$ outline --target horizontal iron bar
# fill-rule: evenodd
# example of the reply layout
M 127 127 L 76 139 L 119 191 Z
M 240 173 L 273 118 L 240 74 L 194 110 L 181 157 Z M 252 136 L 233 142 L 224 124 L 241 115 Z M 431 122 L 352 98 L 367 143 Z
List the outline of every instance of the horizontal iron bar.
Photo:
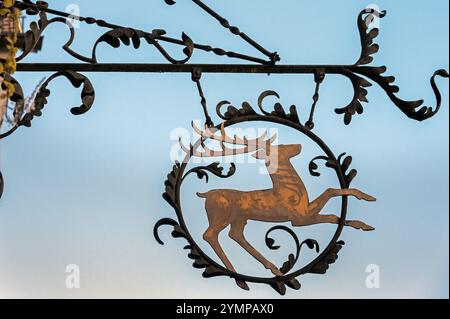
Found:
M 117 64 L 103 63 L 99 64 L 61 63 L 31 63 L 19 63 L 17 66 L 17 71 L 28 72 L 56 72 L 66 70 L 71 70 L 81 72 L 119 72 L 142 73 L 191 73 L 198 68 L 204 73 L 232 73 L 265 74 L 306 74 L 315 73 L 318 69 L 322 69 L 325 73 L 332 74 L 342 74 L 346 70 L 350 71 L 358 67 L 353 65 L 259 65 L 237 64 L 184 64 L 180 65 L 168 64 Z

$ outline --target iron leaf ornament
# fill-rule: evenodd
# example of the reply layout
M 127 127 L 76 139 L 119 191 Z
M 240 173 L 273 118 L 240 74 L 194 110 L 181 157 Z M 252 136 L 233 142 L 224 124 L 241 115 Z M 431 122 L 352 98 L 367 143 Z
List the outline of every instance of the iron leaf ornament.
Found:
M 194 144 L 185 145 L 180 138 L 180 150 L 184 151 L 184 161 L 175 162 L 165 181 L 163 199 L 174 209 L 175 215 L 158 220 L 153 230 L 157 243 L 164 245 L 160 233 L 161 227 L 170 227 L 172 236 L 186 241 L 185 250 L 194 268 L 201 270 L 204 278 L 229 277 L 242 289 L 249 290 L 252 284 L 265 284 L 284 296 L 288 289 L 301 289 L 301 276 L 308 274 L 325 274 L 336 261 L 345 244 L 340 238 L 344 227 L 373 232 L 374 228 L 361 220 L 348 220 L 349 197 L 354 197 L 368 204 L 376 200 L 374 196 L 351 186 L 358 173 L 352 166 L 354 157 L 342 152 L 338 157 L 315 132 L 315 112 L 319 105 L 322 85 L 327 79 L 327 75 L 337 75 L 345 78 L 352 84 L 353 96 L 347 105 L 334 107 L 335 113 L 343 117 L 344 124 L 348 125 L 364 112 L 364 104 L 369 102 L 369 88 L 377 84 L 398 109 L 413 120 L 422 121 L 435 116 L 441 108 L 442 96 L 437 83 L 437 78 L 449 78 L 448 72 L 443 69 L 436 70 L 429 81 L 436 100 L 435 106 L 426 106 L 423 99 L 407 101 L 399 97 L 400 88 L 384 66 L 371 65 L 380 47 L 376 41 L 381 31 L 374 27 L 374 21 L 385 17 L 387 12 L 368 8 L 361 11 L 356 19 L 360 37 L 361 51 L 355 63 L 344 65 L 280 65 L 281 56 L 275 51 L 268 49 L 226 19 L 201 0 L 191 0 L 192 3 L 218 23 L 223 29 L 240 39 L 257 51 L 259 55 L 251 55 L 199 42 L 184 32 L 178 37 L 169 37 L 164 29 L 155 27 L 146 31 L 87 16 L 76 16 L 53 8 L 45 1 L 8 1 L 9 6 L 34 19 L 20 36 L 24 39 L 17 47 L 17 72 L 53 72 L 36 87 L 35 92 L 27 99 L 21 85 L 11 73 L 3 72 L 1 90 L 10 92 L 6 102 L 3 125 L 0 129 L 0 141 L 10 136 L 21 127 L 31 127 L 33 120 L 42 115 L 51 93 L 49 88 L 52 81 L 61 77 L 66 78 L 74 88 L 81 88 L 81 105 L 71 108 L 72 115 L 82 115 L 91 110 L 96 94 L 93 84 L 85 73 L 106 72 L 187 73 L 196 86 L 205 118 L 205 127 L 199 128 L 193 123 L 192 128 L 200 137 Z M 279 93 L 272 90 L 262 91 L 255 104 L 245 101 L 238 106 L 226 100 L 218 103 L 215 109 L 216 117 L 221 123 L 215 124 L 209 112 L 207 96 L 201 83 L 208 73 L 259 74 L 293 74 L 313 76 L 315 86 L 309 111 L 294 105 L 282 106 Z M 208 184 L 212 180 L 232 182 L 243 168 L 236 163 L 222 164 L 229 156 L 250 155 L 265 164 L 272 185 L 269 189 L 242 191 L 237 188 L 196 191 L 193 201 L 200 201 L 204 207 L 204 213 L 198 217 L 208 219 L 208 226 L 199 242 L 191 232 L 183 210 L 182 195 L 186 181 Z M 227 134 L 229 130 L 245 123 L 255 123 L 266 126 L 274 124 L 290 128 L 302 141 L 309 140 L 322 151 L 316 157 L 307 159 L 309 164 L 305 173 L 292 164 L 290 160 L 302 156 L 303 144 L 279 144 L 276 135 L 270 135 L 268 131 L 255 138 Z M 62 52 L 68 54 L 75 63 L 29 63 L 23 62 L 41 45 L 44 34 L 50 25 L 63 25 Z M 289 237 L 292 246 L 282 263 L 276 264 L 255 248 L 245 236 L 245 228 L 250 220 L 272 224 L 263 238 L 268 251 L 281 251 L 275 236 L 282 234 Z M 103 47 L 113 50 L 122 46 L 131 46 L 138 51 L 144 44 L 154 48 L 164 62 L 153 61 L 141 64 L 123 62 L 116 64 L 102 62 L 98 48 Z M 228 228 L 228 237 L 255 259 L 255 268 L 259 264 L 266 269 L 266 277 L 240 273 L 219 243 L 219 235 Z M 94 40 L 89 53 L 80 53 L 73 48 L 78 39 L 72 20 L 102 30 L 101 36 Z M 339 188 L 325 188 L 320 196 L 310 199 L 303 177 L 308 173 L 316 181 L 320 181 L 324 168 L 334 173 Z M 320 244 L 316 238 L 303 238 L 296 233 L 299 227 L 315 226 L 320 224 L 333 224 L 337 228 L 327 245 Z M 191 59 L 200 51 L 211 54 L 221 61 L 236 61 L 241 63 L 193 64 Z M 322 212 L 325 205 L 334 198 L 341 202 L 339 211 L 329 214 Z M 194 158 L 214 158 L 215 162 L 194 166 Z M 0 171 L 0 199 L 4 194 L 4 176 Z M 207 255 L 202 245 L 211 247 L 215 255 Z M 163 0 L 167 4 L 176 8 L 174 0 Z M 171 52 L 168 45 L 177 47 L 179 51 Z M 2 66 L 8 61 L 0 58 Z M 5 6 L 5 1 L 0 1 L 0 7 Z M 276 161 L 277 167 L 270 166 Z

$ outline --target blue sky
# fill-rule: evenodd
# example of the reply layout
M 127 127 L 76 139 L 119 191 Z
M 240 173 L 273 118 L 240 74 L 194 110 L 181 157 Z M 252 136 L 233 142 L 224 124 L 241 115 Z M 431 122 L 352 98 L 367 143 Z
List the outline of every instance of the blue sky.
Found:
M 198 95 L 189 74 L 89 74 L 97 93 L 96 103 L 90 112 L 80 117 L 73 117 L 68 110 L 79 103 L 79 92 L 61 79 L 51 84 L 52 95 L 42 117 L 35 120 L 31 129 L 22 129 L 0 144 L 0 166 L 6 182 L 6 191 L 0 202 L 0 297 L 29 297 L 220 298 L 269 298 L 278 296 L 269 287 L 252 285 L 250 293 L 239 290 L 229 278 L 202 280 L 201 271 L 193 269 L 182 248 L 186 242 L 170 239 L 168 228 L 162 235 L 166 245 L 162 247 L 155 242 L 152 233 L 153 224 L 162 217 L 174 217 L 173 211 L 161 198 L 165 177 L 171 168 L 170 151 L 175 142 L 170 138 L 174 129 L 189 129 L 191 120 L 202 118 Z M 421 123 L 407 119 L 389 100 L 379 87 L 370 88 L 364 114 L 355 118 L 352 126 L 346 127 L 333 108 L 347 104 L 352 94 L 349 82 L 338 77 L 327 76 L 318 106 L 315 132 L 325 140 L 336 153 L 347 152 L 354 157 L 353 167 L 360 171 L 354 186 L 378 197 L 378 202 L 369 204 L 350 200 L 349 217 L 363 220 L 377 228 L 369 234 L 345 228 L 342 238 L 347 244 L 326 276 L 309 275 L 301 278 L 302 290 L 288 292 L 287 298 L 449 298 L 449 245 L 448 212 L 449 208 L 448 81 L 439 79 L 444 103 L 441 113 L 431 120 Z M 428 81 L 435 69 L 448 67 L 448 1 L 377 1 L 373 3 L 356 0 L 342 2 L 285 0 L 281 1 L 229 0 L 225 1 L 205 1 L 271 51 L 278 51 L 284 64 L 350 64 L 357 60 L 360 49 L 356 18 L 361 9 L 372 3 L 389 12 L 380 25 L 381 33 L 377 41 L 382 46 L 372 65 L 387 65 L 389 74 L 395 75 L 404 100 L 425 98 L 427 106 L 436 103 Z M 176 6 L 169 7 L 161 0 L 135 1 L 137 8 L 112 6 L 110 1 L 61 1 L 49 1 L 53 7 L 64 10 L 68 4 L 78 3 L 82 15 L 98 17 L 116 23 L 147 30 L 164 28 L 170 36 L 179 37 L 183 31 L 196 41 L 257 56 L 253 49 L 226 31 L 189 1 L 179 0 Z M 293 104 L 306 111 L 315 88 L 311 76 L 205 75 L 203 83 L 210 107 L 225 99 L 237 104 L 247 100 L 255 105 L 260 92 L 270 89 L 279 93 L 285 106 Z M 26 62 L 70 62 L 74 60 L 60 49 L 68 35 L 62 26 L 52 26 L 45 34 L 44 52 L 28 58 Z M 139 49 L 102 47 L 98 51 L 99 62 L 164 62 L 153 47 Z M 304 143 L 305 152 L 297 163 L 312 193 L 317 194 L 334 182 L 333 176 L 325 174 L 319 181 L 307 177 L 306 166 L 309 156 L 321 155 L 295 132 L 280 128 L 282 143 Z M 193 192 L 223 186 L 215 181 L 208 185 L 192 181 L 188 184 L 183 198 L 198 241 L 207 225 L 202 201 L 193 197 Z M 222 244 L 239 269 L 267 275 L 262 268 L 226 237 L 224 231 Z M 254 175 L 258 168 L 250 165 L 226 185 L 242 189 L 267 188 L 268 177 Z M 248 236 L 273 262 L 282 263 L 289 250 L 272 253 L 262 246 L 266 226 L 253 223 L 248 228 Z M 101 30 L 82 24 L 74 47 L 87 55 Z M 71 290 L 65 288 L 65 266 L 76 263 L 81 269 L 81 289 Z M 381 288 L 367 290 L 365 269 L 368 264 L 378 264 L 381 272 Z M 300 237 L 313 236 L 326 240 L 333 232 L 334 226 L 325 225 L 297 230 Z M 17 73 L 17 77 L 28 93 L 46 74 Z M 196 52 L 192 63 L 231 63 L 236 61 Z M 288 239 L 278 235 L 277 240 L 289 246 Z M 332 202 L 328 208 L 335 209 L 338 203 Z

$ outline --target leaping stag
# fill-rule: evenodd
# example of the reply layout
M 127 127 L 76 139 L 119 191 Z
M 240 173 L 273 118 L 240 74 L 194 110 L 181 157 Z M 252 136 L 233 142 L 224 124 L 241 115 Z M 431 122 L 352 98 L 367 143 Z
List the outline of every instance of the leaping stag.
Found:
M 334 214 L 320 215 L 321 211 L 330 199 L 342 196 L 353 196 L 360 200 L 371 201 L 376 201 L 375 198 L 357 189 L 337 189 L 329 188 L 315 200 L 310 201 L 307 190 L 302 180 L 289 160 L 301 153 L 302 146 L 298 144 L 290 145 L 274 145 L 276 134 L 268 139 L 268 132 L 255 139 L 251 139 L 227 136 L 223 124 L 221 129 L 212 129 L 208 128 L 202 131 L 193 124 L 194 130 L 201 136 L 204 152 L 200 152 L 194 146 L 187 147 L 180 141 L 180 145 L 185 152 L 195 157 L 222 157 L 241 154 L 253 153 L 252 156 L 260 160 L 264 160 L 274 187 L 265 190 L 243 191 L 228 189 L 211 190 L 205 193 L 196 193 L 200 197 L 206 199 L 206 210 L 209 222 L 209 226 L 203 237 L 211 246 L 229 271 L 236 271 L 224 252 L 219 242 L 219 234 L 231 224 L 229 237 L 234 240 L 275 275 L 279 277 L 283 275 L 280 270 L 253 247 L 246 239 L 244 235 L 245 226 L 249 220 L 268 222 L 291 222 L 294 227 L 313 225 L 324 223 L 339 224 L 340 218 Z M 344 225 L 365 231 L 370 231 L 375 229 L 359 220 L 347 220 Z M 221 150 L 217 151 L 208 148 L 205 144 L 206 139 L 220 142 Z M 230 148 L 226 144 L 243 146 L 243 148 Z

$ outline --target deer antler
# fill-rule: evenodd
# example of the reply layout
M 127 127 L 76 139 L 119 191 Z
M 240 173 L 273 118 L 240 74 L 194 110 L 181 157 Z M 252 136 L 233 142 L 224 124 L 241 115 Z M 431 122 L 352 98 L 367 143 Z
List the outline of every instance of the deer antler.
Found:
M 199 152 L 191 143 L 189 148 L 184 145 L 181 138 L 179 140 L 180 145 L 184 152 L 196 157 L 220 157 L 243 154 L 254 152 L 260 149 L 266 149 L 270 147 L 277 138 L 277 134 L 274 134 L 270 139 L 266 140 L 268 133 L 266 130 L 259 138 L 247 140 L 247 137 L 242 138 L 235 136 L 232 138 L 226 134 L 224 123 L 221 127 L 222 128 L 213 130 L 206 127 L 204 131 L 200 129 L 192 122 L 192 126 L 195 132 L 201 136 L 201 145 L 205 152 Z M 213 150 L 205 145 L 205 141 L 209 139 L 220 142 L 221 147 L 221 151 Z M 246 146 L 243 148 L 228 148 L 225 144 L 241 145 Z M 221 133 L 220 137 L 216 133 L 220 131 Z
M 208 127 L 205 127 L 205 130 L 203 131 L 196 126 L 194 122 L 192 122 L 192 126 L 195 132 L 203 138 L 206 139 L 210 139 L 218 141 L 224 143 L 236 145 L 245 145 L 243 146 L 249 145 L 258 144 L 256 145 L 262 144 L 268 135 L 268 132 L 266 131 L 259 137 L 252 140 L 248 140 L 245 136 L 244 138 L 240 138 L 236 135 L 232 138 L 226 134 L 225 127 L 223 122 L 220 129 L 215 129 L 215 131 Z M 222 134 L 219 136 L 216 135 L 216 132 L 220 132 Z

